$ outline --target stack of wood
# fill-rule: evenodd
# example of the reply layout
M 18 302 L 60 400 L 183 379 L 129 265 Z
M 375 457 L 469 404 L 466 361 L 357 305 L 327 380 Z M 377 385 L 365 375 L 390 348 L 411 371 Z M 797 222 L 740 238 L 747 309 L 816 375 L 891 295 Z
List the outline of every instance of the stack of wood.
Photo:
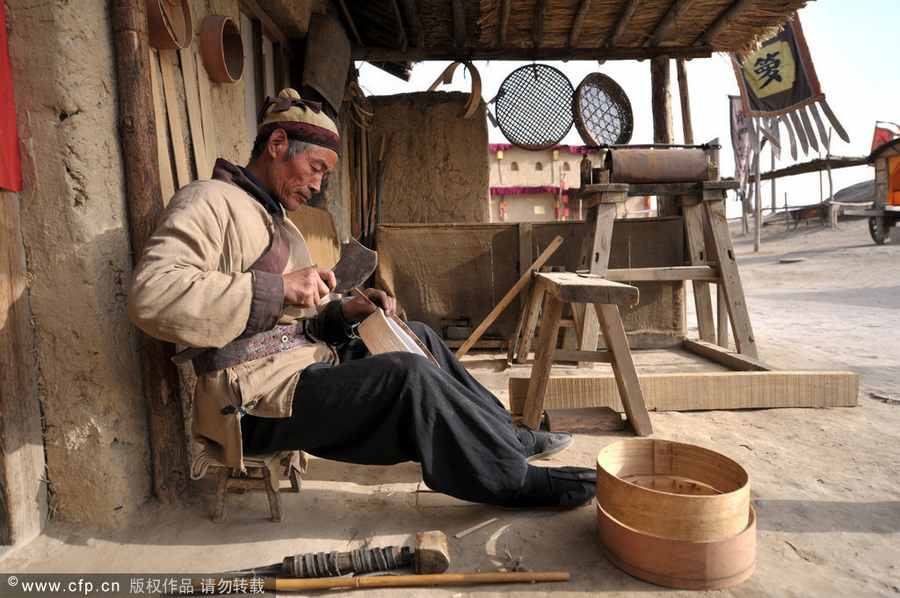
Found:
M 756 555 L 756 515 L 749 502 L 749 477 L 738 463 L 716 452 L 693 445 L 653 439 L 630 439 L 612 443 L 599 453 L 597 463 L 597 511 L 599 539 L 605 554 L 617 566 L 635 577 L 663 586 L 694 590 L 732 587 L 750 577 L 754 571 Z

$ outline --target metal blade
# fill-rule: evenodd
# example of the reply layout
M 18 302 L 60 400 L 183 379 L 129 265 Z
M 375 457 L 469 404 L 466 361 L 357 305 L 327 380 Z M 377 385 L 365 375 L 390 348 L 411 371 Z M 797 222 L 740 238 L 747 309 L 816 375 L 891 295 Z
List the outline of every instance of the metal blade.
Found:
M 336 286 L 332 292 L 344 294 L 356 287 L 361 286 L 374 272 L 378 263 L 378 257 L 377 252 L 370 250 L 351 237 L 350 242 L 342 244 L 341 257 L 332 270 L 336 279 Z

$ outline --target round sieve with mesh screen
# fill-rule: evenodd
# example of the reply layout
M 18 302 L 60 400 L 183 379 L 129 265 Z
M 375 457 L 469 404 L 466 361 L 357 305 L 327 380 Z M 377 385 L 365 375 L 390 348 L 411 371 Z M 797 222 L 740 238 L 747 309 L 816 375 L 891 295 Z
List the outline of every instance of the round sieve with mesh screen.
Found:
M 633 128 L 633 115 L 630 101 L 622 88 L 611 78 L 601 73 L 591 73 L 578 86 L 573 99 L 573 110 L 575 125 L 584 142 L 591 145 L 616 144 L 626 144 L 631 140 Z
M 566 76 L 556 68 L 541 64 L 531 64 L 516 69 L 504 80 L 498 92 L 496 102 L 496 118 L 501 131 L 511 143 L 526 149 L 536 150 L 549 148 L 559 143 L 570 129 L 573 122 L 570 108 L 574 92 L 572 85 Z

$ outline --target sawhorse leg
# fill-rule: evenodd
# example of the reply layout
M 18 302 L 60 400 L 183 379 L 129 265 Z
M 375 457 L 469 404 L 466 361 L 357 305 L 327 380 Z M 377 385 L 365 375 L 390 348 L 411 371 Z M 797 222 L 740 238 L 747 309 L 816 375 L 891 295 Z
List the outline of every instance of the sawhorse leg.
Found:
M 543 409 L 544 398 L 555 353 L 563 304 L 560 300 L 546 292 L 540 334 L 526 400 L 523 410 L 523 424 L 532 429 L 538 429 L 539 424 Z
M 689 255 L 691 265 L 700 266 L 707 264 L 707 260 L 702 207 L 694 197 L 681 197 L 682 211 Z M 716 336 L 709 282 L 694 280 L 692 284 L 698 324 L 699 336 L 701 340 L 712 343 L 716 342 Z
M 621 400 L 629 422 L 637 435 L 644 436 L 652 434 L 652 427 L 649 417 L 621 318 L 618 305 L 609 304 L 594 304 L 595 311 L 611 357 L 611 362 Z
M 758 353 L 730 235 L 724 207 L 724 191 L 714 191 L 704 191 L 703 206 L 709 222 L 715 255 L 720 271 L 720 281 L 732 327 L 737 352 L 757 360 Z

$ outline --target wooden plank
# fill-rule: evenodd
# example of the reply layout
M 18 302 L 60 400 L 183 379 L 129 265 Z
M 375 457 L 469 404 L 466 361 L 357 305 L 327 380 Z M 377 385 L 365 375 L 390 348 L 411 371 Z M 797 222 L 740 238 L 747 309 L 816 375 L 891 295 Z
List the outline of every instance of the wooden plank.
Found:
M 551 295 L 545 294 L 546 298 L 540 335 L 536 352 L 535 362 L 532 368 L 531 379 L 528 387 L 526 400 L 522 410 L 523 424 L 533 429 L 537 429 L 543 411 L 545 390 L 547 386 L 552 365 L 559 328 L 559 324 L 563 303 Z
M 740 354 L 729 351 L 711 342 L 695 341 L 686 338 L 683 342 L 683 346 L 686 350 L 716 362 L 733 370 L 742 371 L 769 371 L 774 369 L 771 366 L 754 359 L 749 358 Z
M 703 222 L 702 206 L 698 205 L 682 205 L 682 209 L 685 227 L 687 247 L 689 256 L 689 260 L 692 265 L 698 266 L 706 264 L 707 260 Z M 704 341 L 715 342 L 715 323 L 713 317 L 712 303 L 709 283 L 705 281 L 693 280 L 693 292 L 700 339 Z
M 725 297 L 737 351 L 754 359 L 758 358 L 758 353 L 732 244 L 724 207 L 724 199 L 706 199 L 703 204 L 712 231 L 714 256 L 719 265 Z
M 695 0 L 677 0 L 671 4 L 667 12 L 657 25 L 654 30 L 650 38 L 645 45 L 652 47 L 658 46 L 668 38 L 674 29 L 676 30 L 679 21 L 684 19 L 684 14 L 691 6 Z
M 591 0 L 581 0 L 579 6 L 573 19 L 573 21 L 568 38 L 568 47 L 577 47 L 578 42 L 583 26 L 584 20 L 590 9 L 591 4 Z
M 216 137 L 216 127 L 212 115 L 212 102 L 209 79 L 199 55 L 195 53 L 195 70 L 197 74 L 203 132 L 203 137 L 206 144 L 206 154 L 210 163 L 210 167 L 214 166 L 214 160 L 218 157 L 218 153 Z
M 554 353 L 553 360 L 556 362 L 581 362 L 604 363 L 611 363 L 612 358 L 609 351 L 583 351 L 577 350 L 557 349 Z
M 658 282 L 663 281 L 667 282 L 674 281 L 716 281 L 719 277 L 717 268 L 706 266 L 674 266 L 669 267 L 628 268 L 624 269 L 609 269 L 606 276 L 608 280 L 619 282 Z
M 523 275 L 530 270 L 530 265 L 534 260 L 533 256 L 534 246 L 533 223 L 518 223 L 519 259 L 519 275 Z
M 491 349 L 502 350 L 508 346 L 508 341 L 501 339 L 481 339 L 475 343 L 474 348 L 479 349 Z M 444 342 L 450 348 L 454 348 L 462 346 L 463 340 L 449 339 Z
M 535 277 L 544 284 L 547 291 L 565 303 L 590 303 L 611 304 L 631 306 L 637 304 L 639 297 L 638 289 L 633 286 L 597 277 L 593 275 L 568 272 L 560 273 L 537 273 Z
M 624 429 L 625 423 L 620 414 L 609 407 L 590 407 L 578 409 L 560 409 L 546 410 L 546 418 L 548 429 L 553 432 L 567 432 L 575 434 L 596 434 L 602 432 L 619 431 Z
M 456 353 L 457 358 L 464 356 L 472 346 L 508 306 L 512 301 L 528 284 L 531 278 L 531 272 L 540 268 L 552 255 L 562 243 L 562 237 L 557 236 L 531 266 L 528 272 L 524 273 L 514 285 L 479 325 Z
M 528 357 L 542 307 L 545 293 L 542 284 L 535 280 L 526 308 L 527 309 L 522 326 L 522 330 L 517 343 L 516 353 L 513 359 L 514 363 L 524 363 Z
M 175 50 L 159 50 L 163 88 L 176 171 L 176 182 L 178 188 L 186 185 L 191 182 L 190 168 L 186 153 L 182 123 L 179 108 L 179 101 L 176 84 L 177 56 Z
M 179 50 L 186 97 L 188 121 L 195 164 L 196 179 L 204 179 L 211 177 L 211 168 L 206 151 L 206 143 L 203 128 L 199 86 L 197 76 L 193 45 Z
M 594 305 L 602 332 L 612 358 L 612 367 L 627 418 L 635 433 L 640 436 L 646 436 L 652 434 L 652 427 L 647 410 L 631 353 L 625 333 L 618 306 L 606 304 L 596 304 Z
M 45 455 L 37 390 L 34 342 L 29 295 L 27 289 L 25 258 L 19 218 L 19 194 L 0 192 L 0 545 L 22 544 L 39 534 L 47 518 L 47 487 L 45 483 Z
M 157 156 L 159 165 L 161 190 L 163 203 L 167 203 L 174 194 L 175 190 L 165 119 L 166 118 L 160 88 L 160 75 L 156 72 L 159 68 L 159 62 L 156 50 L 150 47 L 150 73 L 157 145 Z
M 729 409 L 853 407 L 857 405 L 859 375 L 844 371 L 769 371 L 765 372 L 710 372 L 667 374 L 642 374 L 640 380 L 647 409 L 659 411 L 679 411 Z M 623 409 L 613 375 L 588 377 L 552 377 L 547 384 L 544 401 L 544 408 L 564 409 L 607 406 L 621 412 Z M 529 380 L 525 378 L 511 378 L 509 384 L 509 397 L 512 414 L 522 414 L 528 391 Z
M 729 344 L 728 340 L 729 336 L 728 332 L 729 324 L 727 305 L 724 292 L 724 288 L 722 284 L 716 284 L 717 292 L 717 342 L 720 347 L 728 348 Z

